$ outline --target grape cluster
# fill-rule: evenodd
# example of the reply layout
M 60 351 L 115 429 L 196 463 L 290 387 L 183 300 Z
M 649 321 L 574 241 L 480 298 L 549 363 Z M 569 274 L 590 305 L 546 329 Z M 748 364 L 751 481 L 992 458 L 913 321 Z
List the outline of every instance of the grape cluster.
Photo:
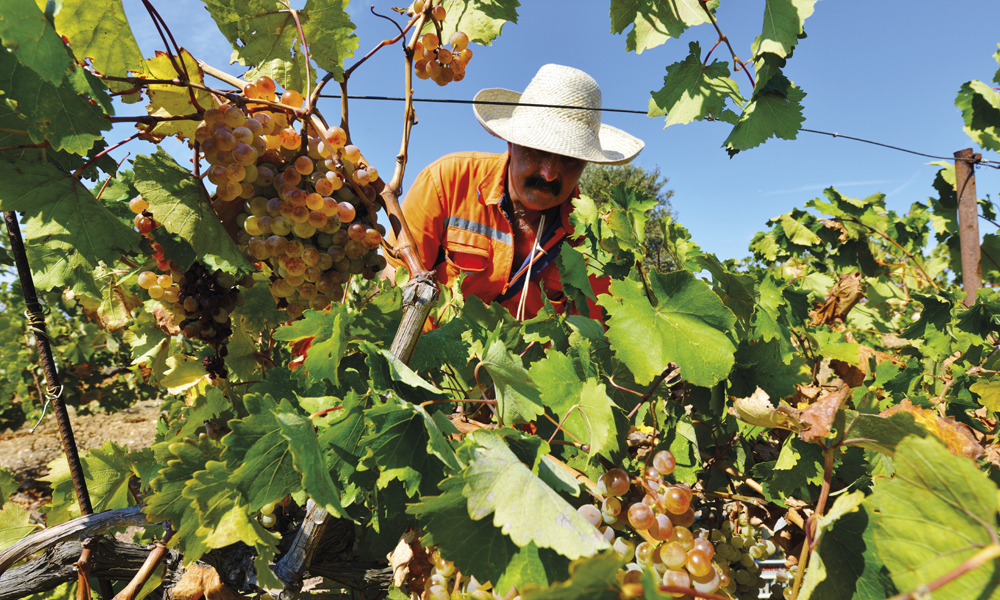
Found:
M 180 317 L 179 326 L 186 337 L 200 339 L 215 351 L 215 356 L 203 358 L 203 365 L 212 377 L 225 379 L 228 375 L 224 359 L 228 352 L 226 346 L 233 331 L 230 313 L 234 308 L 243 304 L 245 300 L 236 287 L 237 282 L 233 275 L 219 271 L 210 271 L 200 263 L 196 263 L 180 278 L 178 300 L 175 306 L 175 319 Z
M 596 527 L 622 559 L 628 561 L 624 570 L 619 572 L 619 583 L 624 586 L 640 584 L 643 570 L 653 570 L 662 584 L 692 589 L 710 594 L 729 583 L 728 570 L 713 562 L 716 551 L 705 530 L 691 531 L 696 516 L 692 507 L 693 491 L 687 484 L 670 484 L 665 479 L 675 468 L 676 460 L 668 450 L 656 453 L 640 477 L 632 478 L 623 470 L 616 468 L 608 470 L 597 482 L 598 491 L 603 495 L 599 507 L 589 504 L 579 507 L 580 514 Z
M 744 520 L 739 523 L 739 533 L 735 532 L 733 521 L 726 520 L 722 523 L 721 528 L 710 531 L 710 538 L 716 545 L 715 561 L 727 570 L 730 577 L 727 585 L 722 586 L 722 590 L 734 598 L 741 600 L 758 599 L 759 591 L 766 583 L 760 576 L 760 569 L 756 561 L 765 559 L 776 553 L 776 546 L 772 541 L 762 539 L 760 531 L 751 526 Z M 786 597 L 792 592 L 787 588 Z
M 425 593 L 421 597 L 431 600 L 448 600 L 462 598 L 472 598 L 476 600 L 520 600 L 520 595 L 514 586 L 505 594 L 501 594 L 499 590 L 493 590 L 491 583 L 479 583 L 475 577 L 463 576 L 457 571 L 453 563 L 443 559 L 439 551 L 435 549 L 431 554 L 430 559 L 432 567 L 429 578 L 424 582 Z
M 457 82 L 464 79 L 466 67 L 473 55 L 472 51 L 468 48 L 469 38 L 465 32 L 457 31 L 449 39 L 451 50 L 444 47 L 444 40 L 439 37 L 438 33 L 432 32 L 425 33 L 414 45 L 414 74 L 421 79 L 431 79 L 441 87 L 453 81 Z M 433 6 L 431 1 L 415 0 L 413 7 L 414 15 L 429 10 L 431 19 L 441 24 L 447 16 L 447 10 L 441 5 Z M 440 33 L 440 26 L 436 29 Z
M 386 230 L 376 223 L 373 183 L 380 179 L 376 169 L 362 160 L 360 149 L 347 143 L 346 131 L 334 126 L 321 137 L 308 126 L 296 131 L 285 112 L 258 110 L 249 104 L 249 114 L 233 105 L 207 110 L 195 133 L 210 167 L 207 178 L 217 185 L 216 197 L 223 202 L 244 199 L 242 214 L 236 220 L 242 231 L 238 240 L 252 260 L 268 264 L 272 272 L 271 293 L 293 320 L 309 308 L 321 310 L 343 297 L 346 280 L 355 273 L 372 280 L 387 264 L 377 252 Z M 264 76 L 242 89 L 248 100 L 275 97 L 275 84 L 270 78 Z M 295 109 L 302 106 L 303 97 L 295 90 L 287 90 L 276 100 Z

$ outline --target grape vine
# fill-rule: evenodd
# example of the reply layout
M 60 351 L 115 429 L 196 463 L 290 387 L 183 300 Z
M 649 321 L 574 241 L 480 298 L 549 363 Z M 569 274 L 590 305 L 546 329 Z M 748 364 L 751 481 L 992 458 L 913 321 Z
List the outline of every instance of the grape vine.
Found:
M 413 249 L 400 207 L 413 124 L 413 89 L 422 85 L 461 85 L 472 59 L 517 18 L 517 1 L 416 0 L 398 12 L 388 36 L 348 67 L 358 41 L 343 1 L 311 0 L 300 10 L 281 0 L 205 4 L 242 68 L 239 77 L 200 61 L 178 45 L 179 28 L 142 1 L 162 36 L 162 50 L 143 58 L 117 0 L 63 0 L 59 6 L 25 2 L 0 8 L 0 90 L 7 98 L 0 119 L 0 209 L 21 217 L 30 276 L 50 310 L 44 318 L 67 393 L 80 405 L 110 411 L 139 398 L 160 398 L 162 411 L 151 448 L 130 449 L 113 442 L 51 466 L 43 534 L 25 508 L 11 501 L 16 475 L 0 468 L 0 598 L 44 592 L 59 598 L 103 588 L 131 600 L 158 586 L 175 594 L 296 594 L 307 577 L 325 577 L 324 588 L 360 590 L 400 598 L 552 599 L 709 598 L 855 599 L 992 597 L 1000 545 L 997 528 L 1000 295 L 1000 236 L 989 232 L 981 242 L 984 287 L 963 304 L 955 169 L 942 163 L 927 199 L 898 215 L 879 193 L 852 199 L 835 189 L 767 222 L 741 261 L 706 253 L 673 217 L 655 218 L 672 272 L 645 261 L 649 212 L 658 202 L 623 184 L 610 187 L 603 202 L 575 197 L 571 238 L 555 259 L 569 312 L 549 306 L 526 322 L 455 288 L 439 289 Z M 744 62 L 736 56 L 717 2 L 668 2 L 671 11 L 612 1 L 612 31 L 626 31 L 629 51 L 650 49 L 700 24 L 719 37 L 704 57 L 696 42 L 650 98 L 650 116 L 667 116 L 667 125 L 718 119 L 732 126 L 724 146 L 733 154 L 800 130 L 804 93 L 782 74 L 815 3 L 764 7 L 770 16 Z M 347 86 L 374 53 L 393 53 L 406 68 L 401 150 L 394 166 L 376 168 L 353 141 Z M 24 299 L 17 283 L 1 282 L 2 423 L 35 419 L 48 396 L 38 379 L 38 316 L 19 321 Z M 956 103 L 969 133 L 986 151 L 999 151 L 996 90 L 976 79 L 962 86 Z M 161 149 L 117 165 L 104 138 L 109 128 L 138 127 L 120 146 L 175 137 L 187 146 L 182 160 Z M 327 121 L 321 92 L 334 81 L 341 88 L 340 123 Z M 79 518 L 73 478 L 84 477 L 95 514 Z M 146 103 L 146 117 L 115 117 L 113 99 Z M 96 537 L 139 524 L 132 544 Z M 379 278 L 388 256 L 404 264 L 393 281 Z M 714 52 L 728 47 L 740 85 Z M 609 293 L 594 294 L 590 274 L 609 281 Z M 75 536 L 93 537 L 103 550 L 81 549 Z M 983 218 L 997 221 L 992 202 L 978 201 Z

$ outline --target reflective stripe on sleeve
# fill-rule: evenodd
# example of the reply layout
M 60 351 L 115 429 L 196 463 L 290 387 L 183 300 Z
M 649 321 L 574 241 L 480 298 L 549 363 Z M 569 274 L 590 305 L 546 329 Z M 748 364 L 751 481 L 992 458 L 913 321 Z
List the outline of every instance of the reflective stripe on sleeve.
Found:
M 445 227 L 453 227 L 482 235 L 508 245 L 512 245 L 512 235 L 483 224 L 477 223 L 461 217 L 454 216 L 450 216 L 445 219 Z

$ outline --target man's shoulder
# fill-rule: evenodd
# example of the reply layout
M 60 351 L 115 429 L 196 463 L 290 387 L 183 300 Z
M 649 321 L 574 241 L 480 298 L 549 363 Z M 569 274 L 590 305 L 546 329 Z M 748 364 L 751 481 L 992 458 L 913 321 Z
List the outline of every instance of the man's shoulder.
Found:
M 505 156 L 505 154 L 490 153 L 473 151 L 467 151 L 448 154 L 436 160 L 427 167 L 429 169 L 449 169 L 490 167 Z

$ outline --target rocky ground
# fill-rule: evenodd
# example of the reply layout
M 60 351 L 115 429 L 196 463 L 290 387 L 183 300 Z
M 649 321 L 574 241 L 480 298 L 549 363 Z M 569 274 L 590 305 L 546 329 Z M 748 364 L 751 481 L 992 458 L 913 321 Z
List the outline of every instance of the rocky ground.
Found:
M 30 430 L 34 423 L 29 423 L 16 430 L 0 431 L 0 467 L 13 471 L 21 485 L 13 500 L 23 505 L 36 515 L 38 507 L 49 498 L 49 485 L 37 480 L 48 473 L 48 463 L 62 456 L 62 444 L 56 419 L 50 410 L 44 421 L 32 434 Z M 147 400 L 138 403 L 130 408 L 113 414 L 95 414 L 77 415 L 72 406 L 68 407 L 71 422 L 77 446 L 81 453 L 92 448 L 99 447 L 111 440 L 133 449 L 147 447 L 152 443 L 161 401 Z

